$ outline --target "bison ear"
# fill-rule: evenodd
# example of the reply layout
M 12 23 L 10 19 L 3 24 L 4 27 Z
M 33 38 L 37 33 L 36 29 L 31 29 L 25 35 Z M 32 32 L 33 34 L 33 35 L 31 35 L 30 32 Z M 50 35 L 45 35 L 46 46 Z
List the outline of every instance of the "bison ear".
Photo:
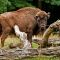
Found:
M 50 17 L 50 12 L 48 12 L 47 14 L 48 20 Z

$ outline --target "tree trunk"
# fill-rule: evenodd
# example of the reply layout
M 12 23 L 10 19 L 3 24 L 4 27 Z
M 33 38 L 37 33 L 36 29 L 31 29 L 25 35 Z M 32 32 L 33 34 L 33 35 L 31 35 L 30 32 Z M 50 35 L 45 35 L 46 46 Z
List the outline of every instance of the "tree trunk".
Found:
M 42 45 L 45 46 L 46 44 L 46 47 L 48 43 L 48 39 L 50 35 L 54 30 L 55 29 L 60 29 L 59 26 L 60 28 L 60 20 L 57 20 L 57 21 L 51 24 L 44 33 L 43 36 L 42 41 L 43 39 L 43 41 Z

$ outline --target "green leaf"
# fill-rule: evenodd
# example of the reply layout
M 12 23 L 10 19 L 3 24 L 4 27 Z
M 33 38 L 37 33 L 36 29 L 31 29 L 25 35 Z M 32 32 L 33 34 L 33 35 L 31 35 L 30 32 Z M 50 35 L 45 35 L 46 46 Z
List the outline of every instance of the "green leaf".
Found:
M 51 3 L 49 4 L 54 5 L 60 6 L 60 0 L 43 0 L 47 3 Z

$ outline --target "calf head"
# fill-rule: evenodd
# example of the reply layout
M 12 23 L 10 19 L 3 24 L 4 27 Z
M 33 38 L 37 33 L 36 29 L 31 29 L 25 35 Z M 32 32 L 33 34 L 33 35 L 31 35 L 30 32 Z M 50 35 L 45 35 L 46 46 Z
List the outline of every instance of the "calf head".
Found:
M 47 19 L 49 19 L 50 15 L 49 11 L 47 14 L 45 11 L 39 11 L 36 15 L 35 17 L 38 25 L 41 31 L 42 28 L 44 30 L 46 27 L 47 23 Z

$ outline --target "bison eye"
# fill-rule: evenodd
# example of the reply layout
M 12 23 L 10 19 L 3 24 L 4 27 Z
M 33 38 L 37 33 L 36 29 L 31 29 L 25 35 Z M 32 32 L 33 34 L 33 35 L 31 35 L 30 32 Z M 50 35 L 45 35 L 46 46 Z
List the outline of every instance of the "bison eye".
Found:
M 38 16 L 35 16 L 36 21 L 38 18 Z
M 34 18 L 38 21 L 40 21 L 40 17 L 38 16 L 37 16 Z

